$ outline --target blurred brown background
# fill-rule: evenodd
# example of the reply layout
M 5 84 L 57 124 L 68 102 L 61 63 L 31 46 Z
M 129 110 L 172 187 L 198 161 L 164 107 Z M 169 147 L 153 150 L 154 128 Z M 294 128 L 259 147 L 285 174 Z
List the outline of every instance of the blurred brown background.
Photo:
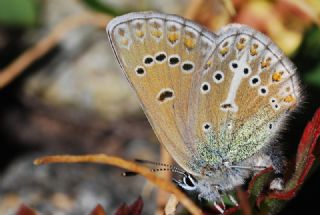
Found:
M 22 202 L 44 214 L 88 214 L 99 202 L 110 214 L 123 202 L 131 203 L 141 194 L 145 203 L 143 214 L 153 214 L 156 207 L 154 189 L 141 176 L 126 178 L 120 176 L 121 170 L 105 166 L 83 164 L 71 165 L 54 165 L 35 167 L 32 163 L 34 158 L 48 154 L 74 154 L 105 153 L 130 159 L 137 158 L 159 160 L 159 144 L 139 106 L 137 99 L 122 75 L 107 41 L 104 27 L 110 18 L 131 11 L 152 10 L 177 14 L 193 20 L 214 31 L 231 22 L 243 23 L 251 26 L 270 36 L 296 64 L 305 88 L 306 103 L 291 121 L 287 130 L 282 139 L 286 147 L 286 154 L 289 159 L 293 157 L 304 127 L 320 104 L 320 0 L 258 0 L 74 0 L 0 0 L 0 160 L 0 214 L 14 214 Z M 320 170 L 312 175 L 298 195 L 280 214 L 298 214 L 311 212 L 317 208 L 317 196 L 320 196 Z

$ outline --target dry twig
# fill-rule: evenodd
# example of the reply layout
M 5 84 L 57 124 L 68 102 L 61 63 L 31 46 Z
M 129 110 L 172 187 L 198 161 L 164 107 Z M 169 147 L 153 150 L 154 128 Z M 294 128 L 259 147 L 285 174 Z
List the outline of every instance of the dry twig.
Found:
M 222 0 L 223 3 L 226 9 L 231 17 L 237 14 L 236 13 L 236 12 L 232 1 L 230 0 Z
M 166 204 L 168 200 L 168 193 L 164 192 L 164 191 L 159 189 L 157 193 L 157 198 L 156 202 L 157 204 L 156 215 L 162 215 L 164 212 L 164 207 Z M 163 146 L 161 146 L 160 149 L 160 162 L 166 164 L 171 165 L 173 161 L 172 160 L 171 156 L 169 154 Z M 164 178 L 169 181 L 172 177 L 172 172 L 168 171 L 166 171 L 161 174 L 161 176 Z
M 187 8 L 184 14 L 184 16 L 185 18 L 193 20 L 196 16 L 199 11 L 199 9 L 202 5 L 204 2 L 204 0 L 191 0 L 190 3 Z
M 177 206 L 178 206 L 178 202 L 179 203 L 175 195 L 171 194 L 165 207 L 165 215 L 175 215 Z
M 107 22 L 111 17 L 102 14 L 90 12 L 85 12 L 69 17 L 60 22 L 49 34 L 32 47 L 27 50 L 20 56 L 0 72 L 0 90 L 7 85 L 25 70 L 29 66 L 35 61 L 52 49 L 66 34 L 77 27 L 90 24 L 96 26 L 100 28 L 104 28 Z
M 34 161 L 34 164 L 38 165 L 52 163 L 81 163 L 85 162 L 107 164 L 123 168 L 129 171 L 136 172 L 148 179 L 151 182 L 156 185 L 160 188 L 175 195 L 179 202 L 193 214 L 199 215 L 202 214 L 201 209 L 196 206 L 191 200 L 172 183 L 158 176 L 153 173 L 147 168 L 136 164 L 136 163 L 122 159 L 122 158 L 110 156 L 102 154 L 98 154 L 96 155 L 87 155 L 79 156 L 69 155 L 65 155 L 49 156 L 40 158 Z
M 245 215 L 252 215 L 252 213 L 249 201 L 247 197 L 245 192 L 240 188 L 242 187 L 237 187 L 236 190 L 237 196 L 239 200 L 241 210 L 242 208 L 242 213 Z

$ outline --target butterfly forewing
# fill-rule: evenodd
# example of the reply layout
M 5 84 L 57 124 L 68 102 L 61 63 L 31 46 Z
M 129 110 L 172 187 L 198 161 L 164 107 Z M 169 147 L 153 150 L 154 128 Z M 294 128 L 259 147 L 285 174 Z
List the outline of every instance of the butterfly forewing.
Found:
M 175 16 L 147 12 L 141 13 L 128 14 L 111 21 L 107 27 L 108 35 L 117 58 L 126 76 L 136 92 L 142 104 L 144 110 L 155 132 L 160 140 L 178 163 L 184 168 L 190 172 L 195 172 L 189 167 L 190 159 L 196 148 L 194 143 L 197 139 L 191 130 L 190 123 L 194 122 L 193 117 L 189 115 L 189 110 L 192 106 L 194 93 L 191 91 L 199 81 L 201 71 L 208 58 L 215 46 L 214 35 L 206 31 L 195 24 Z

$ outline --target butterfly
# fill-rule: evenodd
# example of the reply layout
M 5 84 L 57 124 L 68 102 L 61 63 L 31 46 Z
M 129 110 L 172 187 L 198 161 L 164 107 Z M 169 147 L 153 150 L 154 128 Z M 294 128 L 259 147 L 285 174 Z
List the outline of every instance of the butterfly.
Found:
M 158 138 L 176 162 L 185 171 L 183 179 L 175 182 L 183 189 L 197 192 L 199 198 L 214 202 L 220 213 L 224 210 L 216 204 L 221 198 L 221 193 L 226 193 L 242 183 L 255 171 L 272 165 L 278 177 L 270 185 L 275 189 L 281 189 L 283 166 L 284 162 L 277 140 L 278 135 L 290 113 L 298 107 L 301 102 L 301 87 L 294 65 L 267 36 L 247 26 L 239 24 L 229 24 L 215 34 L 193 22 L 178 16 L 154 12 L 136 12 L 117 17 L 110 21 L 106 29 L 113 50 L 122 70 L 138 96 L 147 117 Z

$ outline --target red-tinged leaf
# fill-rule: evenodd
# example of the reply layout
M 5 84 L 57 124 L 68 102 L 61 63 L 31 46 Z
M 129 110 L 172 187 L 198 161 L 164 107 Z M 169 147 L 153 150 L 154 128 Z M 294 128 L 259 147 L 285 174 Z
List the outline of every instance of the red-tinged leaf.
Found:
M 261 200 L 265 198 L 265 192 L 267 187 L 274 176 L 273 168 L 271 167 L 261 171 L 253 177 L 249 184 L 248 190 L 249 196 L 249 201 L 252 209 L 256 206 L 260 207 Z
M 302 184 L 306 178 L 310 170 L 313 165 L 315 160 L 319 155 L 320 143 L 319 139 L 320 133 L 320 107 L 316 112 L 311 122 L 308 123 L 305 129 L 299 145 L 297 154 L 295 171 L 293 175 L 286 185 L 285 188 L 285 192 L 279 192 L 270 194 L 271 199 L 273 197 L 283 199 L 287 199 L 291 197 L 291 199 L 297 190 Z
M 296 163 L 294 172 L 292 176 L 285 185 L 284 192 L 272 192 L 267 195 L 263 196 L 257 200 L 258 205 L 263 202 L 270 212 L 277 212 L 286 202 L 294 197 L 301 186 L 310 172 L 310 170 L 313 166 L 315 160 L 320 158 L 319 156 L 320 152 L 320 143 L 319 139 L 320 135 L 320 109 L 318 109 L 311 122 L 308 123 L 305 129 L 298 148 L 296 159 Z
M 129 206 L 124 203 L 119 207 L 115 213 L 115 215 L 140 215 L 142 211 L 143 207 L 143 201 L 141 197 L 139 197 L 133 204 Z
M 19 207 L 19 208 L 17 212 L 16 211 L 16 215 L 37 215 L 36 212 L 27 206 L 23 204 Z
M 91 215 L 107 215 L 103 208 L 99 203 L 90 214 Z
M 234 206 L 236 207 L 228 208 L 224 213 L 224 215 L 234 215 L 238 212 L 240 212 L 240 207 L 238 206 Z
M 273 172 L 273 168 L 269 167 L 269 168 L 263 170 L 256 174 L 250 181 L 248 189 L 250 196 L 257 197 L 259 196 L 266 184 L 266 183 L 270 181 L 270 178 Z

